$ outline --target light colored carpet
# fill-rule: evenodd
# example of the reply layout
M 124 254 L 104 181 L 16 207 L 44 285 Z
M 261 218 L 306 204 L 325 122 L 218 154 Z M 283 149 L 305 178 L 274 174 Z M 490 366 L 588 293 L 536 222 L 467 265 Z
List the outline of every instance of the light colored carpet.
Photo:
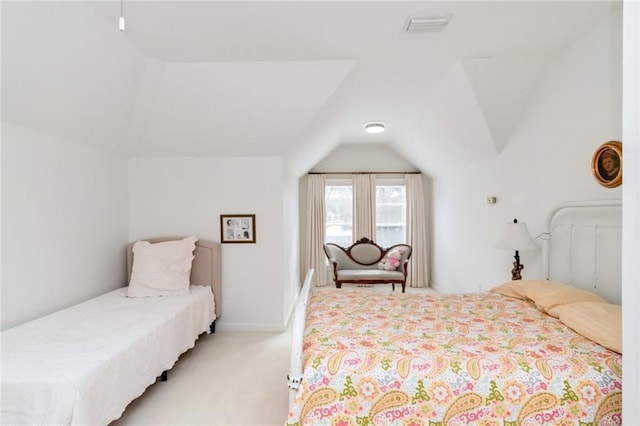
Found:
M 291 331 L 281 333 L 243 333 L 218 331 L 214 334 L 201 336 L 193 349 L 183 354 L 169 374 L 167 382 L 157 382 L 148 388 L 143 395 L 130 404 L 121 418 L 111 423 L 111 426 L 140 425 L 202 425 L 251 426 L 284 425 L 287 417 L 289 392 L 286 382 L 290 361 Z M 342 290 L 391 292 L 391 286 L 358 287 L 345 285 Z M 429 289 L 406 288 L 406 293 L 434 293 Z

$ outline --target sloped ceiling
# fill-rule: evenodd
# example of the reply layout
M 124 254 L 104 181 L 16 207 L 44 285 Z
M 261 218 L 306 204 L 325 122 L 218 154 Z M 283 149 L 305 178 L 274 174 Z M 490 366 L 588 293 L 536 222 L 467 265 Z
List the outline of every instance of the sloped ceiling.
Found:
M 548 2 L 445 2 L 225 1 L 124 1 L 125 33 L 116 30 L 121 2 L 2 2 L 2 119 L 60 137 L 117 151 L 127 156 L 284 156 L 294 173 L 304 174 L 337 146 L 345 144 L 387 144 L 424 171 L 435 176 L 445 168 L 497 154 L 507 142 L 544 67 L 558 52 L 608 15 L 612 3 L 592 1 Z M 450 13 L 450 25 L 441 33 L 406 34 L 402 29 L 408 17 Z M 388 132 L 372 136 L 361 132 L 364 121 L 386 120 Z
M 138 120 L 132 128 L 135 133 L 129 139 L 127 147 L 129 154 L 134 156 L 155 155 L 183 155 L 187 146 L 190 155 L 258 156 L 282 154 L 327 100 L 331 93 L 353 66 L 353 61 L 303 61 L 253 62 L 164 63 L 158 66 L 162 69 L 151 71 L 148 81 L 153 81 L 145 91 L 139 93 L 137 113 L 147 116 Z
M 466 58 L 462 60 L 462 65 L 471 85 L 492 137 L 496 149 L 500 152 L 507 142 L 526 105 L 546 62 L 546 58 Z

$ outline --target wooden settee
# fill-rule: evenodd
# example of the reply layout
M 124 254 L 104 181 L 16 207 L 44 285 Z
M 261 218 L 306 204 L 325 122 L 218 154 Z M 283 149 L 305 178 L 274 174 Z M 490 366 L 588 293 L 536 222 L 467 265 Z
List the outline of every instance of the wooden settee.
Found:
M 411 256 L 412 250 L 411 246 L 406 244 L 397 244 L 387 248 L 380 247 L 374 242 L 366 238 L 362 238 L 347 248 L 331 243 L 324 244 L 324 249 L 333 271 L 333 279 L 337 288 L 341 288 L 343 283 L 356 284 L 392 284 L 392 290 L 395 290 L 395 284 L 401 284 L 403 293 L 405 292 L 406 280 L 408 269 L 408 262 Z M 395 249 L 401 250 L 401 257 L 397 259 L 398 267 L 391 269 L 381 269 L 380 262 L 385 261 L 387 257 Z

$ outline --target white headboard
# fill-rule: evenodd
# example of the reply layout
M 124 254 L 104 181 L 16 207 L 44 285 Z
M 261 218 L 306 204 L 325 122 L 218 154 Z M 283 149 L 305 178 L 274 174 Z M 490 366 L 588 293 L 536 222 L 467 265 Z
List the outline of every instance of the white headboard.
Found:
M 612 303 L 621 304 L 622 293 L 621 278 L 622 238 L 622 217 L 621 200 L 606 200 L 570 202 L 558 205 L 547 216 L 546 231 L 542 236 L 542 254 L 544 278 L 566 283 L 594 292 Z

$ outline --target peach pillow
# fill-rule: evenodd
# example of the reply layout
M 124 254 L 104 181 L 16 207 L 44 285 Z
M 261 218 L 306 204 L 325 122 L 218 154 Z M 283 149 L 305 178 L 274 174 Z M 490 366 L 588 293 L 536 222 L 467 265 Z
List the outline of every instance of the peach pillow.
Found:
M 545 280 L 533 281 L 524 286 L 523 295 L 535 303 L 539 310 L 557 318 L 558 314 L 556 308 L 563 305 L 580 302 L 595 302 L 608 303 L 604 299 L 592 292 L 566 284 Z
M 508 297 L 519 298 L 517 299 L 527 300 L 527 298 L 524 294 L 525 286 L 532 282 L 529 280 L 515 280 L 513 281 L 508 281 L 498 286 L 491 288 L 490 292 L 498 293 Z
M 559 317 L 559 320 L 572 329 L 583 336 L 615 352 L 622 353 L 622 306 L 608 303 L 594 302 L 579 302 L 556 307 L 555 310 Z

